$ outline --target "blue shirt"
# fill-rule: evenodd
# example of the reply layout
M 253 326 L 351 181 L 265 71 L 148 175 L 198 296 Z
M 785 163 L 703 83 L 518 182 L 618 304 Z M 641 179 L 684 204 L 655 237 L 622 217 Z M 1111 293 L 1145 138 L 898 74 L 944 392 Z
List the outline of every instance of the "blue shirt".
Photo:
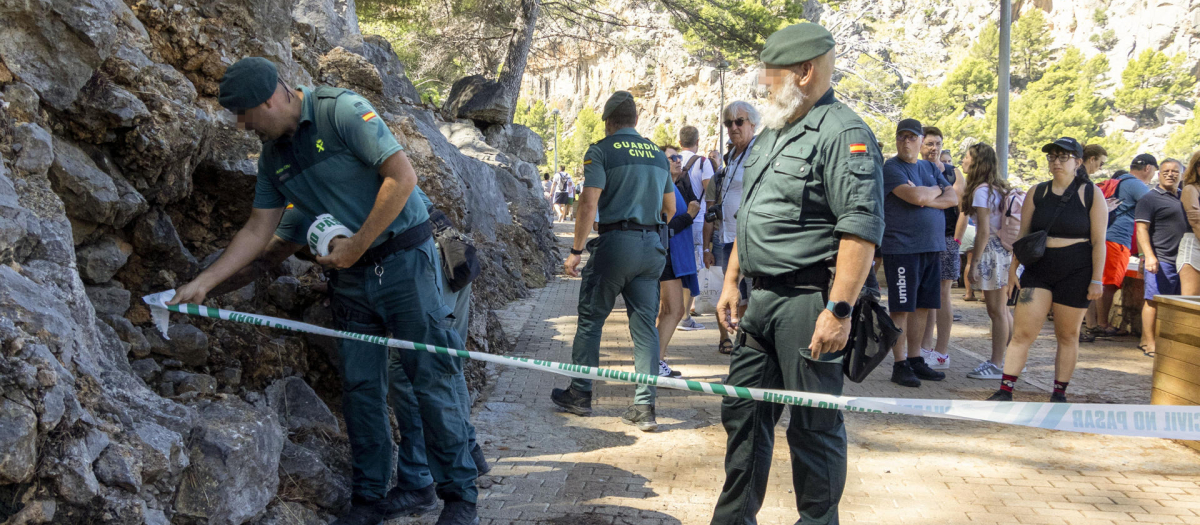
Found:
M 934 164 L 921 159 L 914 163 L 906 163 L 895 156 L 883 163 L 884 214 L 885 226 L 881 250 L 883 254 L 908 254 L 946 251 L 944 210 L 910 204 L 894 194 L 893 190 L 910 182 L 919 187 L 944 187 L 950 185 Z
M 1132 174 L 1124 174 L 1117 179 L 1120 185 L 1115 195 L 1120 201 L 1117 207 L 1115 219 L 1107 228 L 1106 241 L 1120 244 L 1128 248 L 1132 248 L 1132 239 L 1134 232 L 1134 215 L 1137 203 L 1150 189 Z

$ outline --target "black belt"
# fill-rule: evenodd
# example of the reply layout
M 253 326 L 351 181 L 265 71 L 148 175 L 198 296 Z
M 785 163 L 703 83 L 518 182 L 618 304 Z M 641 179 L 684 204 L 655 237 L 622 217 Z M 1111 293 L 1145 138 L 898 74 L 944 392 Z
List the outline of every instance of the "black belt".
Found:
M 613 223 L 601 224 L 598 229 L 599 234 L 604 234 L 611 231 L 615 231 L 619 230 L 624 231 L 632 230 L 650 232 L 658 232 L 663 227 L 660 225 L 649 226 L 627 220 Z
M 364 254 L 351 268 L 360 268 L 374 265 L 396 252 L 413 248 L 420 245 L 432 236 L 432 224 L 428 220 L 395 235 L 390 239 L 374 247 L 367 250 Z
M 822 264 L 818 264 L 776 276 L 752 277 L 752 284 L 754 289 L 761 289 L 777 287 L 809 288 L 826 291 L 831 281 L 832 274 L 830 268 Z

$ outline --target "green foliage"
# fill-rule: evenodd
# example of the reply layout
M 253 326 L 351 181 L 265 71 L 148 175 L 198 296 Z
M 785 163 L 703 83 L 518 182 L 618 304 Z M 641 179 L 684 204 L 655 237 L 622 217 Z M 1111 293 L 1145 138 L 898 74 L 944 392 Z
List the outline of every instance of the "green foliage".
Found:
M 1118 42 L 1118 38 L 1114 29 L 1108 29 L 1104 31 L 1105 32 L 1093 34 L 1089 37 L 1089 41 L 1093 43 L 1098 50 L 1105 52 L 1109 51 L 1115 47 Z
M 1155 108 L 1186 98 L 1195 86 L 1196 79 L 1184 66 L 1185 57 L 1182 53 L 1170 58 L 1164 53 L 1148 48 L 1138 58 L 1130 60 L 1122 74 L 1123 85 L 1116 91 L 1114 105 L 1116 109 L 1134 118 L 1151 118 Z
M 755 63 L 768 35 L 779 29 L 802 21 L 804 3 L 787 0 L 658 0 L 672 16 L 672 23 L 684 37 L 686 51 L 704 60 L 726 59 L 732 62 Z
M 1094 10 L 1093 19 L 1094 23 L 1098 26 L 1102 26 L 1106 25 L 1108 19 L 1106 9 L 1102 7 L 1100 7 Z
M 540 136 L 545 147 L 549 153 L 545 162 L 552 162 L 552 152 L 555 146 L 554 140 L 555 124 L 554 117 L 548 109 L 544 101 L 538 100 L 531 104 L 527 99 L 519 99 L 514 114 L 514 123 L 526 126 Z
M 943 87 L 929 87 L 918 84 L 911 85 L 904 96 L 904 104 L 903 117 L 908 118 L 914 118 L 924 123 L 932 123 L 955 112 L 958 107 Z
M 1039 7 L 1030 10 L 1012 25 L 1012 44 L 1011 55 L 1014 80 L 1020 79 L 1027 83 L 1038 80 L 1042 75 L 1045 65 L 1050 58 L 1053 51 L 1051 47 L 1053 40 L 1046 23 L 1044 12 Z
M 853 72 L 842 75 L 835 86 L 840 100 L 855 104 L 860 112 L 869 112 L 882 117 L 896 114 L 902 102 L 904 87 L 898 74 L 884 66 L 881 60 L 863 53 L 859 55 Z
M 997 25 L 988 24 L 983 27 L 978 38 L 969 51 L 969 56 L 973 58 L 985 61 L 993 71 L 998 70 L 999 54 L 999 33 Z
M 592 108 L 586 107 L 576 117 L 571 134 L 563 140 L 564 145 L 563 150 L 559 157 L 560 166 L 569 173 L 577 175 L 582 172 L 582 162 L 589 146 L 605 137 L 605 126 L 599 115 Z
M 657 145 L 661 146 L 668 145 L 677 145 L 677 132 L 673 125 L 669 125 L 666 121 L 658 125 L 653 131 L 651 140 Z
M 944 83 L 943 88 L 949 96 L 961 104 L 975 100 L 983 96 L 993 96 L 997 88 L 997 78 L 996 69 L 984 59 L 968 56 L 950 73 Z
M 1187 121 L 1184 125 L 1179 127 L 1169 136 L 1164 149 L 1164 153 L 1169 157 L 1173 157 L 1185 162 L 1188 160 L 1195 151 L 1200 150 L 1200 117 L 1193 116 L 1193 118 Z

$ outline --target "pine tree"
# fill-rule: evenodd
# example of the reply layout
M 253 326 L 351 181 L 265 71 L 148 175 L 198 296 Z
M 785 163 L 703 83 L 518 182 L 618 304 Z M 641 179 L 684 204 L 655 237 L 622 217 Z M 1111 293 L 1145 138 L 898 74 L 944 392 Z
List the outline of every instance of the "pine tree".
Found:
M 1164 153 L 1169 156 L 1179 159 L 1186 162 L 1194 152 L 1200 151 L 1200 117 L 1194 116 L 1183 125 L 1178 128 L 1169 136 L 1164 149 Z
M 998 81 L 996 71 L 986 60 L 969 56 L 960 62 L 956 68 L 949 74 L 942 86 L 949 96 L 961 104 L 965 104 L 985 95 L 990 96 L 995 93 Z
M 1038 80 L 1041 76 L 1047 63 L 1051 56 L 1053 51 L 1051 47 L 1053 40 L 1047 27 L 1044 13 L 1039 7 L 1030 10 L 1014 23 L 1012 29 L 1012 62 L 1014 66 L 1014 77 L 1023 80 L 1025 84 Z
M 677 133 L 674 127 L 665 122 L 658 125 L 653 131 L 651 140 L 656 144 L 661 146 L 668 145 L 675 145 Z
M 1114 105 L 1120 112 L 1135 118 L 1152 118 L 1154 109 L 1187 97 L 1195 85 L 1196 79 L 1183 65 L 1184 58 L 1183 53 L 1170 58 L 1164 53 L 1148 48 L 1138 58 L 1130 60 L 1122 74 L 1122 86 L 1116 91 Z

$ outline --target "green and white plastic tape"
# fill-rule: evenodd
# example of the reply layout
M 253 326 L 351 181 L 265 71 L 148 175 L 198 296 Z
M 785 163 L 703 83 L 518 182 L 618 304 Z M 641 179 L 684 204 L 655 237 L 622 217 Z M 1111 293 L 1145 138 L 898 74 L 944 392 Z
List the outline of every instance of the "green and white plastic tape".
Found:
M 166 338 L 169 312 L 174 312 L 345 339 L 354 339 L 398 349 L 429 352 L 543 371 L 570 377 L 646 385 L 791 405 L 873 413 L 893 414 L 989 422 L 1055 430 L 1138 437 L 1200 440 L 1200 406 L 1096 404 L 887 398 L 844 396 L 780 390 L 740 387 L 548 361 L 473 352 L 325 328 L 307 323 L 192 304 L 166 305 L 175 295 L 174 289 L 142 297 L 150 307 L 155 324 Z

